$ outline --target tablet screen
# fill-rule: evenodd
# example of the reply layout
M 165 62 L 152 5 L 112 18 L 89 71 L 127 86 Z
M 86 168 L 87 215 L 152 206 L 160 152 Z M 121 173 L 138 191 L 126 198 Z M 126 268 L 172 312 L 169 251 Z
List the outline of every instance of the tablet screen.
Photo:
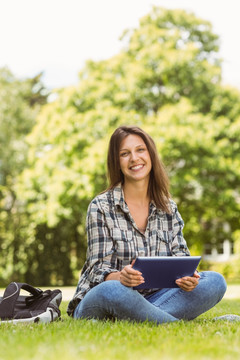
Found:
M 201 259 L 201 256 L 164 256 L 162 257 L 138 257 L 134 263 L 133 268 L 141 272 L 145 282 L 134 288 L 135 289 L 146 289 L 169 288 L 174 288 L 179 286 L 174 281 L 185 276 L 193 276 L 194 273 Z

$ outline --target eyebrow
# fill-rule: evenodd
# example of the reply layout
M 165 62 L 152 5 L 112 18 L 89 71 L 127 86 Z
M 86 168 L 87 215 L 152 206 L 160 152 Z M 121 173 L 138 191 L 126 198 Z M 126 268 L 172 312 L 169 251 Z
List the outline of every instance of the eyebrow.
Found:
M 134 148 L 136 148 L 143 146 L 147 146 L 144 144 L 139 144 L 141 145 L 138 145 Z M 128 150 L 130 149 L 127 148 L 122 148 L 124 149 L 120 149 L 119 151 Z

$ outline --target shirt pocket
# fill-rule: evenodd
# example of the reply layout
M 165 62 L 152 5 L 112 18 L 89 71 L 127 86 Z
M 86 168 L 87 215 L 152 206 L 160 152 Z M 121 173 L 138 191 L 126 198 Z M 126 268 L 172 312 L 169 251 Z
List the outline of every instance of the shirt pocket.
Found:
M 156 230 L 155 236 L 153 236 L 153 242 L 152 242 L 150 250 L 151 256 L 170 256 L 171 254 L 171 248 L 172 236 L 173 236 L 171 231 L 160 230 Z
M 133 236 L 133 232 L 129 230 L 123 230 L 119 228 L 112 228 L 110 232 L 111 232 L 111 236 L 113 240 L 114 246 L 117 256 L 118 262 L 120 262 L 122 266 L 124 266 L 130 263 L 133 258 L 134 258 L 136 253 L 134 240 Z

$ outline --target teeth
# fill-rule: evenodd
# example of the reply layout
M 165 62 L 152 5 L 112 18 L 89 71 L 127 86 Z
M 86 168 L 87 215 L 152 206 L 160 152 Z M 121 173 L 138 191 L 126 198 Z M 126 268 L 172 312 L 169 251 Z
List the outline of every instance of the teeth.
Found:
M 144 166 L 142 165 L 137 165 L 130 168 L 134 170 L 136 169 L 138 169 Z

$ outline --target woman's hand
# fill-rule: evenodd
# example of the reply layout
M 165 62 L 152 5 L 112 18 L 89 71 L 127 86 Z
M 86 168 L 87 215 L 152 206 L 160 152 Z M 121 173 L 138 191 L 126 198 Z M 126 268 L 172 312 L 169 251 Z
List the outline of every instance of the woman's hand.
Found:
M 124 267 L 120 273 L 120 282 L 124 285 L 130 287 L 138 286 L 139 285 L 143 283 L 144 283 L 144 278 L 142 277 L 142 273 L 132 268 L 135 261 L 133 261 L 131 265 L 128 265 Z
M 120 281 L 123 285 L 130 287 L 138 286 L 139 285 L 145 282 L 142 276 L 142 273 L 134 269 L 133 268 L 133 267 L 135 260 L 129 265 L 125 266 L 122 270 L 122 271 L 113 272 L 107 275 L 105 279 L 105 281 L 110 280 L 116 280 Z
M 178 286 L 185 291 L 189 292 L 190 291 L 194 290 L 198 283 L 200 276 L 196 270 L 193 276 L 194 277 L 185 277 L 178 279 L 175 281 Z

